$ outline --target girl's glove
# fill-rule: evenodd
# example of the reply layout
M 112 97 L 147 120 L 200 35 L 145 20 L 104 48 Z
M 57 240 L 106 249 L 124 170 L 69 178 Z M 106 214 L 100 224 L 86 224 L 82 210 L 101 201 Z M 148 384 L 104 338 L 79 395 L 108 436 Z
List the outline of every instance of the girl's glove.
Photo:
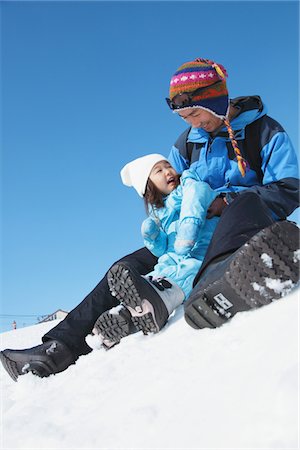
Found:
M 143 221 L 142 225 L 141 230 L 145 245 L 154 255 L 158 257 L 162 256 L 165 252 L 167 247 L 167 236 L 165 232 L 161 229 L 159 225 L 159 221 L 155 221 L 152 217 L 149 217 Z
M 187 220 L 182 223 L 180 227 L 175 241 L 174 248 L 176 253 L 181 256 L 186 255 L 191 251 L 195 244 L 195 241 L 199 231 L 199 223 L 192 221 Z
M 159 227 L 157 223 L 153 218 L 149 217 L 143 221 L 141 228 L 142 235 L 144 239 L 151 240 L 155 240 L 159 233 Z

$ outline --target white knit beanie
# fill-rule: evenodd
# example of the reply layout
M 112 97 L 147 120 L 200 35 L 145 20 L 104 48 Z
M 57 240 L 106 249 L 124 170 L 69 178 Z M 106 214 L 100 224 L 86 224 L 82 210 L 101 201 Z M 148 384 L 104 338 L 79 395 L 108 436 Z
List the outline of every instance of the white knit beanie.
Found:
M 142 197 L 145 193 L 147 181 L 153 167 L 157 163 L 161 161 L 167 161 L 167 158 L 160 154 L 151 154 L 138 158 L 130 162 L 124 166 L 120 173 L 123 184 L 130 187 L 134 187 L 138 194 Z

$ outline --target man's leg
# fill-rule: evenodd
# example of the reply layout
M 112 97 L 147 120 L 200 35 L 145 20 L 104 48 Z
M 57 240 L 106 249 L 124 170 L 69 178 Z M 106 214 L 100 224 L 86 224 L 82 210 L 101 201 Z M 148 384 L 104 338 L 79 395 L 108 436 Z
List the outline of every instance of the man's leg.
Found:
M 299 281 L 299 262 L 295 258 L 295 252 L 299 247 L 299 230 L 297 226 L 290 222 L 285 221 L 275 222 L 264 202 L 255 193 L 246 193 L 241 195 L 224 210 L 209 247 L 202 267 L 195 279 L 194 288 L 185 305 L 185 318 L 188 324 L 195 328 L 215 327 L 223 324 L 238 312 L 261 306 L 271 302 L 273 298 L 278 298 L 287 292 L 288 288 L 293 286 Z M 273 279 L 279 280 L 283 288 L 281 292 L 275 292 L 272 288 Z
M 275 222 L 269 210 L 266 205 L 257 194 L 249 192 L 238 196 L 224 211 L 221 217 L 207 251 L 201 268 L 196 277 L 194 283 L 194 287 L 211 262 L 228 254 L 232 254 L 236 250 L 246 243 L 249 239 L 261 230 Z
M 19 375 L 31 372 L 39 376 L 43 377 L 63 371 L 70 365 L 76 361 L 80 355 L 86 354 L 91 351 L 90 347 L 86 344 L 85 339 L 86 335 L 90 333 L 98 316 L 104 311 L 116 305 L 118 302 L 110 293 L 105 276 L 90 294 L 74 309 L 67 315 L 68 316 L 42 338 L 43 344 L 29 349 L 19 350 L 14 350 L 6 349 L 0 353 L 0 359 L 4 367 L 10 376 L 16 381 Z M 119 260 L 130 263 L 140 274 L 145 274 L 151 271 L 156 263 L 157 259 L 145 247 Z

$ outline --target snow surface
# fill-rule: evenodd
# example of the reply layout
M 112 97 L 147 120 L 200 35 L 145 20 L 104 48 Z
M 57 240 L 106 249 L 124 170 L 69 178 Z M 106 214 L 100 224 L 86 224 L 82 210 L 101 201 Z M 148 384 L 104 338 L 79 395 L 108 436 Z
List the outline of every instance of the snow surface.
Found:
M 2 420 L 2 448 L 7 449 L 171 449 L 298 449 L 299 418 L 298 351 L 299 316 L 298 299 L 300 290 L 298 289 L 286 297 L 257 310 L 240 313 L 220 329 L 195 330 L 186 325 L 180 309 L 161 333 L 149 336 L 137 334 L 122 340 L 121 344 L 108 351 L 101 348 L 81 358 L 65 372 L 43 379 L 30 374 L 20 377 L 17 383 L 13 382 L 1 366 Z M 39 344 L 41 336 L 58 322 L 50 322 L 1 334 L 1 348 L 24 348 Z

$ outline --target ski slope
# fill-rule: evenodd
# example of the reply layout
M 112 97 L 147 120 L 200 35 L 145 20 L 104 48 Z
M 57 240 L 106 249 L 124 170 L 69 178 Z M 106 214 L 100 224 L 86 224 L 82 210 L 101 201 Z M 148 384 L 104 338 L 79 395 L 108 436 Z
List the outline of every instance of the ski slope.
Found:
M 108 351 L 97 349 L 97 338 L 87 337 L 88 343 L 94 347 L 93 352 L 81 358 L 65 372 L 42 379 L 30 374 L 20 377 L 17 383 L 13 382 L 1 367 L 2 421 L 2 449 L 142 449 L 287 449 L 298 448 L 299 396 L 298 336 L 299 324 L 298 289 L 284 298 L 258 310 L 240 313 L 230 322 L 218 329 L 195 330 L 186 325 L 180 309 L 161 333 L 149 336 L 136 334 L 122 340 L 121 344 Z M 1 337 L 1 348 L 24 348 L 39 344 L 41 336 L 58 322 L 52 322 L 3 333 Z

